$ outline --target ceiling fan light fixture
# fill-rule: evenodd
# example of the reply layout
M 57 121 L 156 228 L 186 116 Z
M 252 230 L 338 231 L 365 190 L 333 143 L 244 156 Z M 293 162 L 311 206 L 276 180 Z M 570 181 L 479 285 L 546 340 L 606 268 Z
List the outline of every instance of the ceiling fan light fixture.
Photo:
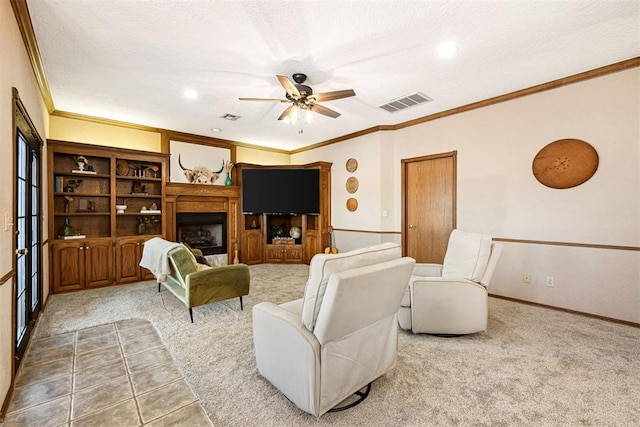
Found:
M 305 123 L 309 124 L 312 123 L 313 119 L 313 114 L 311 110 L 310 109 L 306 109 L 305 112 Z

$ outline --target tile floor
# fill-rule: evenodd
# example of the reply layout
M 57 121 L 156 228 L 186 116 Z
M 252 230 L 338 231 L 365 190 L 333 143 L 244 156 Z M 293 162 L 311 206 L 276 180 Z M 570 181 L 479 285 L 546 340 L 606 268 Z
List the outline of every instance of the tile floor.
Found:
M 32 340 L 26 356 L 15 380 L 13 395 L 4 422 L 4 427 L 23 426 L 172 426 L 176 425 L 199 426 L 209 426 L 213 425 L 159 337 L 153 325 L 146 320 L 132 319 L 71 332 L 55 336 Z

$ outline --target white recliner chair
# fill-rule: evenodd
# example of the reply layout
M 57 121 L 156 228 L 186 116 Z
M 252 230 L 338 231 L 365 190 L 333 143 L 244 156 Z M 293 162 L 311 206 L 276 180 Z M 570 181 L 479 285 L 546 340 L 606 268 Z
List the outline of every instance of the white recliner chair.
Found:
M 451 233 L 443 264 L 416 264 L 398 314 L 399 324 L 402 329 L 420 333 L 440 335 L 461 335 L 479 332 L 487 330 L 488 312 L 488 287 L 502 250 L 503 245 L 492 243 L 491 237 L 483 234 L 455 230 Z
M 319 417 L 353 394 L 360 396 L 361 400 L 368 394 L 370 383 L 393 366 L 397 357 L 397 312 L 415 263 L 413 258 L 401 258 L 401 248 L 396 244 L 387 243 L 340 254 L 320 254 L 312 257 L 304 298 L 279 305 L 265 301 L 253 307 L 253 328 L 255 352 L 258 372 L 302 410 Z M 367 392 L 359 392 L 367 385 Z

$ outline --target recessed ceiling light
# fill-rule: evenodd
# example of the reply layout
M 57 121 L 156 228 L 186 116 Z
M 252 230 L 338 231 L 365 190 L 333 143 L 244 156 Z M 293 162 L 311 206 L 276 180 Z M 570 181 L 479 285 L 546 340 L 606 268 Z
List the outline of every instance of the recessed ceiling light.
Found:
M 223 131 L 219 128 L 211 128 L 211 131 L 215 133 L 216 133 Z
M 191 89 L 188 89 L 184 91 L 184 96 L 187 98 L 192 99 L 196 99 L 198 96 L 197 92 L 195 90 Z
M 441 57 L 450 57 L 454 55 L 457 51 L 457 45 L 455 42 L 451 41 L 447 41 L 440 44 L 438 48 L 438 55 Z

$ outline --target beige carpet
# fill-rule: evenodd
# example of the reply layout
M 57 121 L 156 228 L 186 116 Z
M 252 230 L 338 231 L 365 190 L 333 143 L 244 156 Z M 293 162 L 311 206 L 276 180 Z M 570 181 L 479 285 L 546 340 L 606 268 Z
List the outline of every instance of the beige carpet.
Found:
M 464 337 L 446 338 L 400 332 L 398 364 L 387 374 L 375 381 L 368 400 L 349 411 L 326 414 L 317 419 L 299 410 L 257 373 L 253 353 L 251 307 L 262 301 L 283 302 L 302 296 L 309 266 L 264 264 L 251 267 L 251 293 L 245 300 L 245 311 L 240 311 L 238 298 L 194 309 L 194 324 L 190 323 L 187 308 L 167 291 L 158 293 L 154 281 L 52 296 L 33 335 L 39 338 L 124 319 L 141 318 L 152 322 L 205 409 L 216 426 L 300 426 L 315 425 L 365 426 L 488 425 L 520 425 L 543 426 L 566 425 L 640 425 L 640 329 L 597 320 L 577 315 L 490 298 L 489 332 Z

